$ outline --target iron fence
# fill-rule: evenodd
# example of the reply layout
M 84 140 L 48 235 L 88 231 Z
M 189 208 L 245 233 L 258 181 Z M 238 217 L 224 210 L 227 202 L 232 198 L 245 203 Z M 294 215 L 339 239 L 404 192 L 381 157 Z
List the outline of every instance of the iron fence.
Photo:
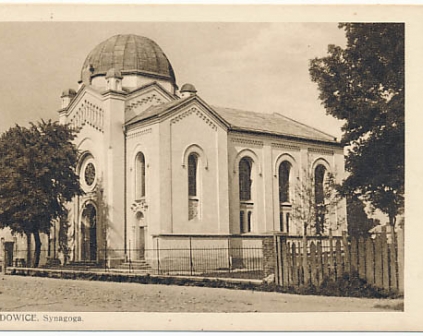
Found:
M 160 275 L 180 275 L 210 277 L 223 277 L 238 278 L 259 279 L 263 278 L 264 273 L 263 268 L 263 252 L 261 247 L 248 247 L 234 248 L 228 247 L 206 248 L 190 248 L 170 248 L 148 249 L 108 250 L 103 250 L 99 253 L 105 257 L 104 270 L 107 272 L 116 272 L 120 271 L 134 273 L 146 273 Z M 125 261 L 120 263 L 114 259 L 116 255 L 125 255 Z
M 210 247 L 204 248 L 194 247 L 186 248 L 125 249 L 97 249 L 97 260 L 91 260 L 78 258 L 74 256 L 64 264 L 63 257 L 57 253 L 53 255 L 50 251 L 42 249 L 40 255 L 39 268 L 110 272 L 117 272 L 141 274 L 190 276 L 256 279 L 262 279 L 264 275 L 263 260 L 263 251 L 261 247 Z M 18 267 L 33 267 L 35 251 L 20 250 L 14 249 L 13 254 L 13 263 L 9 266 Z

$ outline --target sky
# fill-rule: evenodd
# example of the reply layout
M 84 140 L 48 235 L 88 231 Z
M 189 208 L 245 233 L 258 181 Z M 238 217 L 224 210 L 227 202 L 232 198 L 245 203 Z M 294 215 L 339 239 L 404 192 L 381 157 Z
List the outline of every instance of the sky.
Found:
M 58 120 L 61 92 L 68 88 L 77 89 L 82 66 L 87 55 L 98 44 L 116 34 L 137 34 L 154 40 L 162 49 L 172 64 L 179 87 L 186 83 L 192 83 L 198 91 L 198 95 L 211 105 L 267 113 L 277 112 L 326 132 L 340 139 L 342 122 L 326 114 L 319 99 L 317 85 L 311 81 L 308 71 L 310 58 L 326 56 L 328 44 L 345 45 L 345 33 L 334 23 L 245 23 L 125 22 L 0 22 L 0 46 L 1 77 L 0 86 L 0 133 L 17 124 L 24 126 L 42 119 Z

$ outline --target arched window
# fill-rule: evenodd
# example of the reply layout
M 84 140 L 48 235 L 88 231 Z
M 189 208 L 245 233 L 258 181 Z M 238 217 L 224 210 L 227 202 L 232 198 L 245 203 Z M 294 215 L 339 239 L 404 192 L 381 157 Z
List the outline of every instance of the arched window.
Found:
M 325 188 L 324 184 L 326 172 L 326 167 L 320 164 L 315 168 L 314 175 L 314 183 L 315 201 L 315 205 L 316 221 L 315 226 L 316 230 L 316 234 L 322 234 L 324 229 L 325 215 L 326 210 L 325 207 L 325 195 L 324 188 Z
M 240 160 L 239 165 L 239 193 L 240 201 L 250 201 L 251 199 L 251 190 L 252 182 L 251 175 L 252 165 L 252 161 L 249 157 L 245 157 Z
M 199 179 L 200 181 L 199 170 L 199 164 L 200 158 L 197 153 L 191 153 L 188 157 L 188 219 L 190 220 L 196 218 L 200 218 L 200 186 Z
M 279 195 L 280 203 L 290 202 L 290 187 L 289 183 L 290 177 L 291 165 L 288 161 L 284 161 L 280 164 L 279 169 Z
M 189 155 L 188 160 L 188 188 L 189 196 L 192 197 L 198 197 L 197 192 L 198 194 L 197 187 L 198 163 L 198 158 L 197 154 L 193 153 Z
M 135 192 L 135 196 L 136 200 L 139 200 L 145 197 L 145 158 L 142 152 L 138 153 L 136 157 L 135 168 L 135 185 L 136 187 Z
M 253 228 L 253 212 L 254 206 L 252 198 L 252 173 L 253 163 L 252 159 L 248 157 L 243 157 L 239 162 L 239 187 L 240 209 L 240 232 L 245 233 L 252 232 Z

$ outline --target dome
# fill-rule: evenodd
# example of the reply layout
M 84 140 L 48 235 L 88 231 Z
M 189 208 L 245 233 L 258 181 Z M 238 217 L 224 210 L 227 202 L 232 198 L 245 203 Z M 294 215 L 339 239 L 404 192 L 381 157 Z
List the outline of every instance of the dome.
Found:
M 196 88 L 191 84 L 187 83 L 182 86 L 180 91 L 181 93 L 186 92 L 190 92 L 195 93 L 197 92 Z
M 176 86 L 174 71 L 168 59 L 160 47 L 153 41 L 145 37 L 129 34 L 131 35 L 116 35 L 102 42 L 89 53 L 83 65 L 81 73 L 81 81 L 87 85 L 90 84 L 90 77 L 105 76 L 110 68 L 121 72 L 122 76 L 129 75 L 140 75 L 169 81 Z
M 74 96 L 76 95 L 76 91 L 74 89 L 70 88 L 68 89 L 66 89 L 62 91 L 62 97 L 65 96 Z

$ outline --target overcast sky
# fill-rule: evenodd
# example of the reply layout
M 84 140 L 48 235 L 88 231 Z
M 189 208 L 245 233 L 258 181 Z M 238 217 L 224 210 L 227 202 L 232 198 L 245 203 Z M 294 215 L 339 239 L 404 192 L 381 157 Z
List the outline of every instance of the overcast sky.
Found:
M 145 36 L 157 42 L 167 56 L 173 66 L 179 87 L 188 82 L 194 84 L 202 98 L 211 105 L 236 108 L 260 112 L 278 112 L 340 138 L 342 122 L 327 115 L 318 98 L 317 85 L 311 82 L 308 70 L 310 59 L 326 55 L 328 44 L 345 45 L 345 33 L 334 23 L 139 23 L 89 23 L 85 22 L 71 23 L 4 23 L 0 24 L 0 46 L 1 77 L 0 88 L 0 133 L 17 123 L 23 125 L 41 118 L 57 120 L 61 93 L 66 88 L 77 88 L 81 68 L 87 55 L 95 46 L 113 35 L 130 33 Z

